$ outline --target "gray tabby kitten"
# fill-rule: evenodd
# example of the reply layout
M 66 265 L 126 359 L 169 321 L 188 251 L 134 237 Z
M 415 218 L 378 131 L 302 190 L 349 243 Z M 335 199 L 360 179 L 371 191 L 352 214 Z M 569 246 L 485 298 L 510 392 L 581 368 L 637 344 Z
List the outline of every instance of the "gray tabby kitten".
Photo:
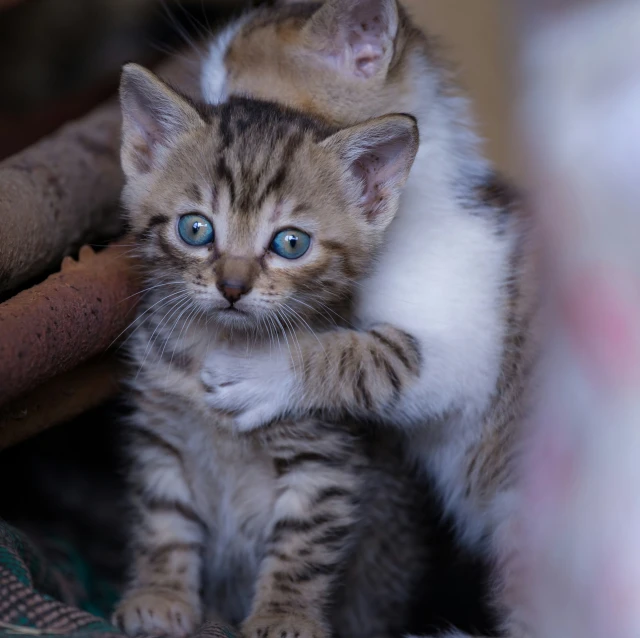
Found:
M 395 635 L 404 630 L 410 599 L 425 565 L 426 541 L 420 492 L 397 462 L 401 454 L 395 436 L 364 431 L 349 423 L 337 426 L 309 416 L 294 422 L 283 420 L 247 434 L 236 428 L 233 414 L 212 411 L 205 400 L 211 389 L 200 379 L 204 361 L 214 349 L 249 358 L 252 348 L 286 341 L 295 351 L 301 333 L 321 331 L 348 310 L 356 283 L 367 272 L 395 212 L 419 143 L 415 119 L 402 115 L 385 116 L 341 131 L 273 104 L 234 99 L 222 106 L 202 108 L 178 94 L 138 65 L 125 66 L 121 87 L 123 130 L 122 161 L 127 180 L 123 197 L 150 282 L 129 351 L 136 371 L 131 380 L 136 408 L 131 424 L 134 469 L 131 479 L 138 517 L 134 545 L 135 562 L 129 587 L 113 618 L 129 634 L 187 635 L 206 617 L 242 624 L 243 635 L 252 638 L 321 638 L 334 634 L 351 638 Z M 417 370 L 421 360 L 409 337 L 398 333 L 408 354 L 399 361 L 392 348 L 375 359 L 382 370 Z

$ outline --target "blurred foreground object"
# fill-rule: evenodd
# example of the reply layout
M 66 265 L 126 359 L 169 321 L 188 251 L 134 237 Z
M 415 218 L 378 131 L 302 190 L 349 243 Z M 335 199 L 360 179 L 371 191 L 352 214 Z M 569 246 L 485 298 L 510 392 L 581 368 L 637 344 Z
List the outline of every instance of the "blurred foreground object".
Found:
M 521 489 L 522 514 L 519 526 L 523 562 L 518 587 L 527 607 L 534 638 L 638 638 L 640 631 L 640 403 L 640 187 L 640 5 L 637 1 L 561 2 L 522 1 L 525 17 L 521 24 L 537 28 L 519 36 L 524 45 L 520 74 L 522 81 L 520 116 L 533 194 L 545 248 L 549 330 L 536 416 L 525 444 L 524 480 Z

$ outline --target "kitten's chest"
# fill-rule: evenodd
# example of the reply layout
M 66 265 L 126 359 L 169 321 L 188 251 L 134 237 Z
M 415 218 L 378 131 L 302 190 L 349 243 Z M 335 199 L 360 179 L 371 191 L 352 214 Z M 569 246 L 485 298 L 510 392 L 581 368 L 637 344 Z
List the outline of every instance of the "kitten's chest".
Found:
M 235 536 L 239 533 L 254 537 L 264 532 L 266 522 L 272 511 L 276 493 L 276 478 L 272 460 L 255 439 L 242 437 L 235 434 L 223 422 L 225 417 L 212 414 L 211 422 L 192 436 L 189 444 L 190 470 L 190 481 L 199 510 L 208 514 L 209 521 L 216 532 L 216 536 Z
M 209 533 L 204 562 L 205 606 L 208 615 L 219 616 L 238 623 L 248 614 L 260 565 L 271 526 L 276 496 L 276 479 L 272 460 L 255 441 L 239 438 L 224 426 L 211 423 L 205 430 L 191 437 L 188 465 L 189 478 L 198 511 L 204 513 Z

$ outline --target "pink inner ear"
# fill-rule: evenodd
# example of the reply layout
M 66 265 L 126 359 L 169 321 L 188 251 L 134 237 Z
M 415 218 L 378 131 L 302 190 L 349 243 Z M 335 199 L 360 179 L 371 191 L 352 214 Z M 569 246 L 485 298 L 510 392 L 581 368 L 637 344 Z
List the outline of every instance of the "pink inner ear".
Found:
M 352 166 L 352 173 L 362 181 L 361 205 L 366 212 L 367 220 L 372 220 L 382 211 L 387 200 L 392 193 L 394 189 L 398 188 L 405 168 L 405 162 L 401 152 L 406 146 L 406 141 L 403 137 L 378 146 L 359 157 Z
M 381 191 L 382 184 L 371 164 L 368 157 L 365 156 L 355 163 L 352 168 L 353 174 L 362 181 L 362 192 L 360 202 L 361 206 L 365 209 L 368 221 L 373 219 L 376 215 L 383 198 Z
M 361 4 L 352 10 L 347 22 L 349 30 L 347 42 L 352 51 L 356 75 L 366 79 L 374 75 L 377 71 L 389 45 L 392 36 L 389 32 L 390 26 L 384 12 L 383 2 L 378 1 L 374 2 L 369 1 Z

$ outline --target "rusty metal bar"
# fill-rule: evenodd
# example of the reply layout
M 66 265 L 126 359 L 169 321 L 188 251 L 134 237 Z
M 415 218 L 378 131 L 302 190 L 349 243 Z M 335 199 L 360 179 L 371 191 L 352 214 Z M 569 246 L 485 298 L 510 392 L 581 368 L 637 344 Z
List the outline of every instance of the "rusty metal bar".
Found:
M 116 243 L 98 254 L 88 247 L 81 248 L 78 262 L 67 256 L 63 262 L 61 271 L 51 276 L 41 284 L 19 294 L 0 305 L 0 405 L 18 397 L 46 380 L 68 371 L 106 350 L 133 319 L 133 311 L 138 299 L 139 279 L 127 245 Z

